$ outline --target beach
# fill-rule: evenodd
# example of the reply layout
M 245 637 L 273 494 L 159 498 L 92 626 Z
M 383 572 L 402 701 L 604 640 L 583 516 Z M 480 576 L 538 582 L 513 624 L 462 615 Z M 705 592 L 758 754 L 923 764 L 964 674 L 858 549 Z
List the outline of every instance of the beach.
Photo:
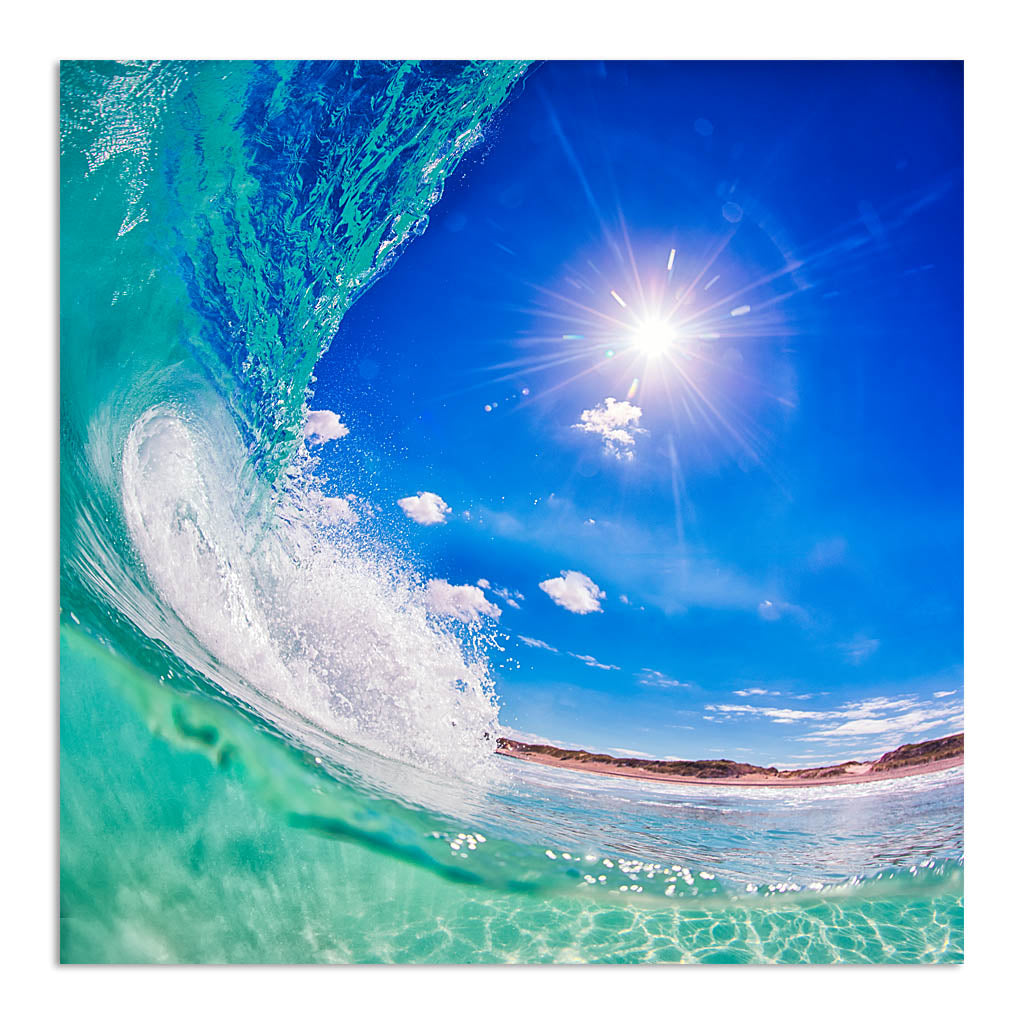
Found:
M 548 755 L 501 749 L 498 754 L 533 763 L 576 771 L 674 784 L 716 786 L 798 787 L 846 785 L 895 779 L 936 772 L 963 765 L 963 755 L 940 759 L 923 764 L 899 767 L 885 771 L 872 772 L 873 763 L 864 763 L 847 766 L 844 775 L 821 778 L 779 778 L 766 774 L 756 773 L 730 778 L 712 778 L 675 775 L 670 776 L 633 767 L 580 762 L 571 763 Z

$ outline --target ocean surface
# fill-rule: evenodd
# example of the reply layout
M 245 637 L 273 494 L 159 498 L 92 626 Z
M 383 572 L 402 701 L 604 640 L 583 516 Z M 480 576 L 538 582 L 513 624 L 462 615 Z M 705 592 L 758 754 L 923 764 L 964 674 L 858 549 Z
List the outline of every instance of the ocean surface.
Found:
M 60 937 L 63 962 L 287 963 L 652 962 L 960 962 L 963 957 L 963 769 L 863 785 L 791 790 L 678 786 L 544 769 L 493 754 L 499 710 L 489 669 L 493 638 L 434 618 L 423 603 L 423 577 L 387 536 L 339 521 L 301 436 L 315 369 L 347 310 L 425 226 L 446 181 L 529 71 L 524 63 L 71 63 L 61 66 L 61 452 Z

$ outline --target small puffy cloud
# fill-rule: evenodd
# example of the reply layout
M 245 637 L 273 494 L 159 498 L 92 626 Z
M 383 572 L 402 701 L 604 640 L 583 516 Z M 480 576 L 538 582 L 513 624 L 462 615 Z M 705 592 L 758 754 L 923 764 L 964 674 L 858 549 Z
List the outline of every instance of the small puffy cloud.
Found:
M 630 603 L 629 597 L 625 594 L 619 594 L 619 601 L 625 605 L 629 605 Z
M 619 666 L 611 664 L 603 664 L 591 655 L 587 654 L 580 654 L 569 652 L 571 657 L 581 661 L 591 667 L 606 670 L 619 670 Z
M 581 572 L 573 570 L 563 570 L 560 576 L 540 582 L 539 587 L 558 605 L 576 614 L 585 614 L 602 611 L 600 601 L 607 596 L 591 578 Z
M 944 698 L 956 695 L 956 691 L 935 691 L 932 695 L 936 698 Z
M 431 579 L 428 584 L 426 594 L 427 607 L 436 614 L 455 618 L 467 623 L 476 623 L 482 614 L 497 619 L 501 614 L 501 609 L 489 601 L 478 587 L 470 585 L 453 585 L 442 579 Z
M 409 496 L 398 499 L 397 503 L 409 518 L 422 525 L 443 524 L 452 510 L 438 494 L 427 491 L 419 491 L 416 496 Z
M 341 422 L 338 414 L 329 410 L 311 410 L 308 414 L 303 429 L 303 434 L 313 444 L 320 444 L 347 436 L 349 432 L 349 428 Z
M 609 396 L 600 404 L 591 409 L 582 411 L 580 421 L 572 426 L 575 429 L 599 435 L 602 439 L 604 453 L 621 460 L 631 460 L 634 456 L 635 436 L 647 432 L 637 424 L 642 414 L 642 409 L 626 401 L 619 401 Z
M 655 756 L 648 752 L 635 750 L 627 748 L 623 748 L 609 747 L 610 751 L 628 758 L 636 758 L 654 760 Z
M 322 518 L 326 523 L 352 525 L 358 521 L 358 516 L 349 499 L 341 497 L 324 497 L 322 501 Z
M 735 695 L 742 697 L 757 696 L 781 696 L 781 691 L 770 691 L 763 688 L 753 687 L 751 688 L 733 691 Z
M 532 648 L 541 649 L 557 654 L 559 653 L 558 649 L 541 640 L 535 638 L 519 635 L 518 638 L 521 642 Z
M 637 683 L 642 686 L 665 689 L 686 688 L 690 684 L 683 683 L 676 679 L 672 678 L 657 670 L 649 669 L 644 669 L 637 677 Z
M 480 588 L 485 590 L 490 588 L 491 584 L 488 580 L 484 578 L 479 578 L 476 584 Z

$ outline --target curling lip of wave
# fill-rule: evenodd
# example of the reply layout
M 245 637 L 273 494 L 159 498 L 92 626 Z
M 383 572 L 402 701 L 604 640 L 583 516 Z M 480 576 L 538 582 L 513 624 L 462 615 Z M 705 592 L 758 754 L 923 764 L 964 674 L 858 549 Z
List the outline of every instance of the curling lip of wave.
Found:
M 348 505 L 318 494 L 301 468 L 310 457 L 301 442 L 312 371 L 350 305 L 422 229 L 449 176 L 527 67 L 521 62 L 250 63 L 240 62 L 65 62 L 61 68 L 62 315 L 61 602 L 133 658 L 156 662 L 165 656 L 154 639 L 230 693 L 245 686 L 360 744 L 443 772 L 474 774 L 490 752 L 483 734 L 495 734 L 495 711 L 482 639 L 448 627 L 428 612 L 422 582 Z M 313 442 L 346 436 L 341 418 L 321 408 L 308 419 Z

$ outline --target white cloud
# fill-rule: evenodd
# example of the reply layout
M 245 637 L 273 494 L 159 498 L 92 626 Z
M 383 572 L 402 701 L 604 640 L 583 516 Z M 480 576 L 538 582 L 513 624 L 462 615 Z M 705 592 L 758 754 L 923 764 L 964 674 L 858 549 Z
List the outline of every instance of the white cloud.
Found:
M 619 666 L 611 664 L 603 664 L 591 655 L 587 654 L 580 654 L 569 652 L 570 656 L 579 660 L 591 667 L 606 670 L 620 670 Z
M 752 715 L 766 718 L 775 724 L 790 725 L 800 722 L 819 723 L 801 738 L 806 741 L 830 742 L 861 736 L 884 737 L 890 748 L 899 744 L 905 736 L 928 731 L 957 731 L 963 726 L 963 708 L 955 703 L 938 704 L 928 699 L 911 696 L 879 697 L 845 703 L 837 708 L 817 710 L 723 704 L 707 704 L 704 710 L 729 716 Z
M 652 760 L 656 759 L 654 755 L 647 752 L 634 750 L 626 748 L 622 748 L 610 747 L 609 750 L 613 753 L 619 754 L 629 758 L 638 758 Z
M 541 640 L 521 635 L 517 637 L 521 642 L 532 648 L 542 649 L 557 654 L 559 653 L 558 649 Z
M 539 587 L 558 605 L 576 614 L 585 614 L 602 611 L 599 601 L 607 596 L 589 576 L 576 570 L 562 570 L 560 576 L 540 582 Z
M 843 738 L 851 736 L 893 734 L 916 733 L 938 728 L 947 723 L 962 721 L 962 716 L 944 716 L 934 717 L 934 713 L 922 709 L 888 719 L 869 718 L 850 720 L 832 728 L 819 730 L 805 737 L 806 740 L 820 740 L 830 738 Z
M 452 510 L 440 496 L 435 493 L 427 491 L 419 491 L 416 496 L 411 496 L 398 499 L 397 503 L 409 518 L 422 525 L 443 524 Z
M 476 585 L 481 588 L 485 590 L 490 588 L 491 584 L 486 578 L 481 578 L 477 580 Z
M 956 691 L 935 691 L 932 695 L 936 698 L 944 698 L 956 695 Z
M 634 456 L 635 436 L 647 432 L 637 424 L 642 414 L 642 409 L 626 401 L 618 401 L 612 397 L 608 397 L 600 404 L 591 409 L 582 411 L 580 421 L 572 426 L 576 429 L 597 434 L 602 438 L 604 453 L 619 459 L 631 460 Z
M 757 696 L 782 696 L 781 691 L 770 691 L 766 689 L 754 687 L 748 689 L 733 691 L 735 695 L 742 697 Z
M 477 587 L 469 585 L 453 585 L 442 579 L 431 579 L 427 585 L 426 602 L 429 609 L 439 615 L 453 617 L 468 623 L 476 623 L 481 614 L 494 618 L 500 617 L 501 609 L 487 600 L 483 592 Z
M 308 413 L 303 430 L 304 436 L 309 439 L 311 444 L 320 444 L 347 436 L 350 432 L 348 427 L 341 422 L 338 414 L 329 410 L 312 410 Z
M 619 594 L 619 601 L 626 605 L 630 605 L 630 600 L 626 594 Z
M 668 689 L 679 688 L 688 688 L 689 684 L 680 682 L 680 681 L 670 677 L 659 671 L 645 668 L 637 678 L 638 684 L 649 687 Z

